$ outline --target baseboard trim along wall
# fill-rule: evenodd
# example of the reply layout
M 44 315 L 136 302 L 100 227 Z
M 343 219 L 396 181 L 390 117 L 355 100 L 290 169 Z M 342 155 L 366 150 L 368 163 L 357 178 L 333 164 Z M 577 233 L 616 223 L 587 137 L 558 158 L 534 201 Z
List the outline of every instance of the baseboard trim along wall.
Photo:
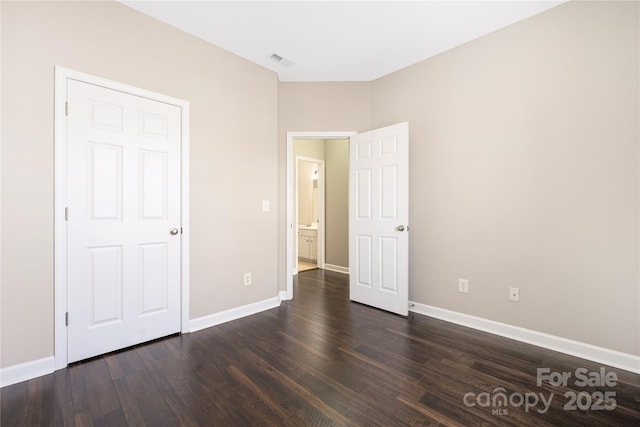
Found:
M 279 294 L 278 296 L 254 303 L 231 309 L 190 320 L 190 332 L 194 332 L 244 317 L 277 307 L 280 305 L 281 299 Z
M 53 373 L 55 369 L 54 358 L 55 357 L 52 356 L 20 364 L 7 367 L 0 370 L 0 387 L 3 387 L 11 385 L 49 374 Z
M 502 323 L 453 311 L 414 302 L 410 302 L 410 311 L 419 314 L 431 317 L 490 333 L 567 354 L 607 365 L 640 374 L 640 357 L 576 341 Z M 287 299 L 286 292 L 282 291 L 276 297 L 194 319 L 190 321 L 190 331 L 194 332 L 274 308 L 278 307 L 282 301 Z M 36 360 L 0 369 L 0 388 L 55 372 L 54 356 Z
M 287 292 L 285 291 L 280 291 L 278 295 L 279 301 L 284 301 L 292 299 L 290 297 L 289 299 Z
M 530 344 L 582 358 L 614 367 L 640 374 L 640 357 L 597 346 L 539 332 L 490 320 L 440 308 L 414 302 L 410 302 L 410 311 L 419 314 L 431 317 L 490 333 Z
M 349 274 L 349 267 L 346 267 L 335 265 L 325 263 L 324 269 L 331 271 L 345 274 Z
M 286 299 L 286 292 L 282 291 L 275 297 L 265 300 L 195 319 L 190 320 L 190 332 L 194 332 L 200 330 L 267 310 L 278 307 L 282 300 Z M 55 371 L 54 356 L 48 357 L 0 369 L 0 387 L 4 387 L 52 373 Z

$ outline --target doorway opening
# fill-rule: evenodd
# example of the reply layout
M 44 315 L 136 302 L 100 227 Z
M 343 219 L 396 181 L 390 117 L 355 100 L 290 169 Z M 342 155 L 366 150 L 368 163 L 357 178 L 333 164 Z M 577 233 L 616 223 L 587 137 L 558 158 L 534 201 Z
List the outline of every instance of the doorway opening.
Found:
M 325 214 L 325 160 L 296 155 L 296 176 L 295 183 L 296 189 L 295 193 L 296 205 L 295 235 L 297 236 L 297 262 L 294 268 L 299 272 L 320 268 L 324 268 Z M 305 141 L 294 141 L 294 150 L 299 153 L 306 148 Z M 312 142 L 322 142 L 322 140 L 313 140 Z
M 348 274 L 348 204 L 349 148 L 349 137 L 357 132 L 287 132 L 287 211 L 286 222 L 287 226 L 286 247 L 286 299 L 293 299 L 293 276 L 299 273 L 298 259 L 302 250 L 302 258 L 316 263 L 317 267 Z M 318 174 L 317 191 L 318 221 L 314 221 L 312 213 L 310 221 L 308 216 L 300 216 L 300 206 L 298 194 L 299 179 L 302 168 L 298 165 L 300 160 L 317 165 Z M 312 190 L 308 209 L 313 212 L 313 183 L 311 183 Z M 311 178 L 317 169 L 311 169 Z M 316 253 L 311 253 L 315 246 Z

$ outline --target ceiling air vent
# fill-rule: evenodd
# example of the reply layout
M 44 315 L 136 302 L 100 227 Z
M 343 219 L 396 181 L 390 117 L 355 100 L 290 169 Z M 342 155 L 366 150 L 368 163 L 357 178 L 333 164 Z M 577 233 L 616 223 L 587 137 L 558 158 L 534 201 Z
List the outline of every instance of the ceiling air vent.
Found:
M 272 61 L 280 65 L 285 67 L 289 67 L 295 64 L 291 61 L 276 53 L 272 53 L 268 58 Z

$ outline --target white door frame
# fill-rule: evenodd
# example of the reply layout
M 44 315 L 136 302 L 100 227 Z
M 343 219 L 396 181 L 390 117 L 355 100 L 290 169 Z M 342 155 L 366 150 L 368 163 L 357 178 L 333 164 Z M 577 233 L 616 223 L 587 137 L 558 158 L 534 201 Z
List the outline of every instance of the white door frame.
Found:
M 296 174 L 294 186 L 294 191 L 296 195 L 296 209 L 294 210 L 293 231 L 295 237 L 292 242 L 295 242 L 294 254 L 298 254 L 298 228 L 299 224 L 298 215 L 299 200 L 298 187 L 299 163 L 301 161 L 318 164 L 318 213 L 317 248 L 317 266 L 322 269 L 325 267 L 325 211 L 325 161 L 320 159 L 297 155 L 295 159 L 296 170 Z M 297 267 L 294 263 L 293 270 L 297 272 Z
M 54 115 L 55 119 L 54 152 L 55 159 L 54 244 L 55 259 L 54 264 L 54 368 L 58 370 L 67 366 L 67 328 L 65 322 L 67 307 L 67 243 L 65 209 L 67 205 L 66 182 L 66 138 L 67 134 L 66 107 L 67 79 L 72 79 L 145 98 L 177 106 L 181 111 L 181 224 L 182 229 L 181 242 L 181 333 L 189 332 L 189 245 L 190 241 L 189 214 L 189 103 L 186 101 L 61 67 L 55 66 Z
M 293 141 L 297 139 L 349 139 L 350 136 L 357 134 L 356 131 L 310 131 L 308 132 L 287 132 L 287 142 L 286 163 L 287 167 L 286 174 L 286 258 L 285 266 L 286 286 L 286 295 L 284 299 L 289 300 L 293 299 L 294 253 L 297 257 L 296 247 L 297 243 L 297 225 L 296 223 L 294 235 L 294 223 L 298 219 L 294 217 L 293 196 L 295 190 L 294 179 L 294 163 L 296 160 L 293 151 Z

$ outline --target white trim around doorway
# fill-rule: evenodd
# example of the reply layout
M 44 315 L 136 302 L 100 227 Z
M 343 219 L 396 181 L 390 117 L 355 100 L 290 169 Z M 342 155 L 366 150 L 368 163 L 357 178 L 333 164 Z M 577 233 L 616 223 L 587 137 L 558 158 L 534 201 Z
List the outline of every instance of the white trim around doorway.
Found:
M 67 242 L 65 218 L 65 206 L 67 206 L 66 183 L 66 140 L 67 130 L 65 109 L 67 86 L 67 80 L 71 79 L 177 106 L 181 111 L 181 225 L 182 230 L 181 241 L 181 333 L 189 332 L 189 282 L 190 278 L 189 261 L 190 232 L 189 217 L 189 102 L 76 71 L 56 66 L 55 71 L 54 122 L 55 129 L 54 140 L 55 174 L 54 221 L 54 251 L 55 255 L 54 270 L 54 369 L 58 370 L 67 366 L 67 334 L 64 315 L 67 311 L 67 259 L 66 252 Z

